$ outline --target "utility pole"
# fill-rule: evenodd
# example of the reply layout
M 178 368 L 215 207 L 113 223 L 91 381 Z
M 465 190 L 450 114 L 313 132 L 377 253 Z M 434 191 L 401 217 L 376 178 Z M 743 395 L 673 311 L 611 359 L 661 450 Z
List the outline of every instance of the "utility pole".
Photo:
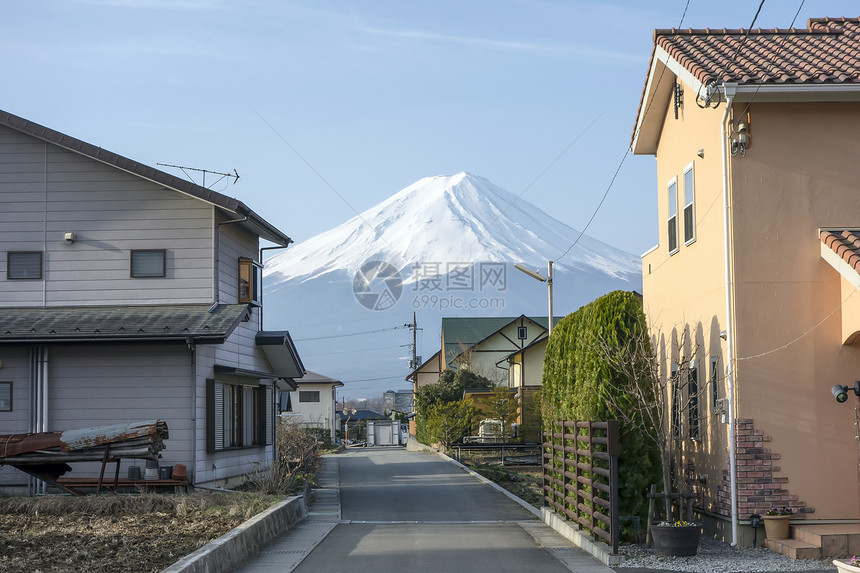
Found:
M 420 366 L 420 358 L 417 354 L 417 331 L 420 330 L 417 326 L 416 312 L 413 312 L 413 321 L 404 325 L 404 327 L 411 329 L 413 338 L 411 346 L 412 353 L 412 357 L 410 361 L 410 369 L 414 370 Z

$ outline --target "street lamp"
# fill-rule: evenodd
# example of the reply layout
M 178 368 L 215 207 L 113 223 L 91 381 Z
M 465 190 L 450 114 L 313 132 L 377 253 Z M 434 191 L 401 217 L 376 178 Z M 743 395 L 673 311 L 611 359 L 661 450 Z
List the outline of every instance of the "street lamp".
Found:
M 552 272 L 553 261 L 551 259 L 548 263 L 548 276 L 546 277 L 542 276 L 538 271 L 534 271 L 524 266 L 524 264 L 513 264 L 516 269 L 541 282 L 546 282 L 548 286 L 548 304 L 549 308 L 548 323 L 548 336 L 551 335 L 553 324 L 553 292 L 552 287 L 553 283 Z
M 348 424 L 352 416 L 356 414 L 357 410 L 354 408 L 352 409 L 344 408 L 342 412 L 347 418 L 344 425 L 345 431 L 345 440 L 344 444 L 345 448 L 348 448 Z

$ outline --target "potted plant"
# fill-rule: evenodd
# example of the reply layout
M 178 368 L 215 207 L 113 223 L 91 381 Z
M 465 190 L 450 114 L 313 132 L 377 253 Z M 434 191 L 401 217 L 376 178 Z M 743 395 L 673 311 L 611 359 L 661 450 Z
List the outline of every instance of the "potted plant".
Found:
M 683 521 L 668 522 L 664 521 L 652 527 L 655 549 L 657 557 L 676 556 L 696 556 L 702 524 Z
M 848 560 L 833 560 L 833 563 L 837 568 L 838 573 L 860 573 L 860 559 L 855 555 Z
M 675 368 L 672 376 L 661 377 L 660 360 L 652 346 L 644 314 L 640 309 L 624 340 L 594 340 L 595 349 L 609 365 L 612 371 L 607 373 L 602 395 L 620 420 L 636 428 L 656 445 L 660 453 L 662 476 L 662 497 L 665 520 L 657 525 L 648 524 L 658 556 L 683 555 L 696 555 L 702 524 L 683 520 L 683 497 L 679 496 L 676 521 L 672 504 L 673 488 L 677 488 L 677 493 L 683 494 L 684 483 L 680 480 L 673 482 L 672 475 L 676 454 L 679 460 L 683 457 L 681 421 L 687 421 L 691 398 L 698 398 L 689 385 L 691 365 L 697 352 L 696 345 L 687 344 L 688 331 L 684 333 L 676 346 Z M 689 541 L 679 546 L 678 541 L 681 537 Z M 677 477 L 680 464 L 674 468 Z
M 793 509 L 786 507 L 768 509 L 763 516 L 765 527 L 766 537 L 773 540 L 786 539 L 789 537 L 789 521 L 793 513 Z

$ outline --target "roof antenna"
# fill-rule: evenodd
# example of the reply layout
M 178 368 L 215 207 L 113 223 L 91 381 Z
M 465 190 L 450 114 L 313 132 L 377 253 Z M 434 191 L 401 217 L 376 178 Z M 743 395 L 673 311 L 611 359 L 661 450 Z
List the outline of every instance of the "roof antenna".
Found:
M 218 183 L 225 178 L 233 178 L 234 186 L 240 177 L 237 171 L 234 169 L 233 173 L 225 173 L 204 169 L 193 168 L 185 166 L 161 163 L 157 163 L 156 165 L 176 168 L 181 170 L 192 183 L 196 183 L 186 170 L 201 172 L 203 173 L 203 178 L 202 187 L 207 187 L 205 182 L 206 174 L 209 173 L 215 175 L 221 175 L 217 180 L 210 184 L 210 188 Z

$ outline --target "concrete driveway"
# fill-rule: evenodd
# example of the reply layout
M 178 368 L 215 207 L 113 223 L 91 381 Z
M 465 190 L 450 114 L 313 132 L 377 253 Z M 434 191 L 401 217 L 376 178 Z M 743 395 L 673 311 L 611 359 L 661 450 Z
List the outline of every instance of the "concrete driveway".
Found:
M 608 573 L 612 571 L 571 546 L 569 542 L 538 520 L 533 514 L 490 486 L 481 482 L 455 465 L 431 453 L 406 451 L 400 447 L 356 449 L 328 459 L 336 461 L 339 501 L 324 499 L 314 519 L 313 509 L 310 519 L 241 570 L 245 573 L 267 573 L 287 571 L 310 573 L 354 571 L 359 572 L 406 570 L 412 572 L 460 571 L 496 573 L 506 571 Z M 302 531 L 302 527 L 321 530 L 324 539 L 309 553 L 300 555 L 300 548 L 289 543 L 292 536 L 301 539 L 312 531 Z

